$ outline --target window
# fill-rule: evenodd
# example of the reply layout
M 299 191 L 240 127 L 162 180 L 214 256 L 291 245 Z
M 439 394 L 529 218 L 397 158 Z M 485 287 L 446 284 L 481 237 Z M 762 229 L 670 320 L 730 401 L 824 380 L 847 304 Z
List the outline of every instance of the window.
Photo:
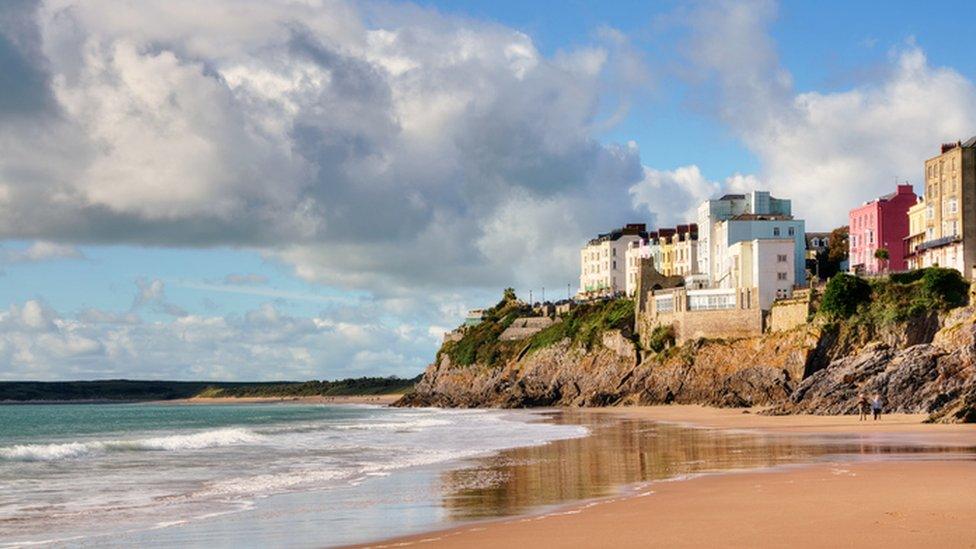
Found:
M 788 256 L 785 254 L 778 254 L 777 257 L 777 261 L 781 263 L 785 263 L 787 260 Z
M 957 211 L 957 203 L 956 199 L 951 199 L 948 203 L 948 209 L 949 213 L 956 213 Z
M 617 268 L 617 262 L 614 260 L 612 263 L 612 267 L 615 271 Z
M 790 236 L 794 236 L 795 234 L 795 228 L 793 227 L 789 227 L 788 230 L 788 235 Z
M 780 236 L 780 228 L 778 227 L 774 227 L 773 230 L 773 236 Z
M 779 272 L 778 274 L 777 272 L 777 279 L 781 281 L 783 281 L 787 280 L 787 273 L 783 272 Z

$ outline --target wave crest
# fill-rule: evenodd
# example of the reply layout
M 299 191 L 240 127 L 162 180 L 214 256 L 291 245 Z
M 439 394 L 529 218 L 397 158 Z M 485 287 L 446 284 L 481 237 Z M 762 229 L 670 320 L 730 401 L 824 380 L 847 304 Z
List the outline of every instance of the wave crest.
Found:
M 80 458 L 85 456 L 113 452 L 138 451 L 170 451 L 193 450 L 241 444 L 255 443 L 260 441 L 261 437 L 246 429 L 238 428 L 226 428 L 187 434 L 153 437 L 143 439 L 20 445 L 0 448 L 0 459 L 12 461 L 55 461 Z

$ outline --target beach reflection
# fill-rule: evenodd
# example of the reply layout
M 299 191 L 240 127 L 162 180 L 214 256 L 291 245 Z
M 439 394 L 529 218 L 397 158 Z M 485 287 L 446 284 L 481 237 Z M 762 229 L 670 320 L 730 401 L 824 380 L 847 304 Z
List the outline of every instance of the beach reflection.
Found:
M 867 439 L 849 437 L 772 435 L 750 432 L 736 432 L 702 429 L 582 412 L 553 412 L 549 421 L 560 423 L 581 423 L 591 428 L 592 436 L 554 442 L 547 445 L 509 450 L 495 456 L 476 461 L 471 467 L 444 471 L 441 476 L 444 509 L 450 520 L 459 521 L 517 515 L 544 507 L 617 494 L 622 487 L 649 481 L 677 478 L 695 474 L 781 466 L 834 458 L 853 459 L 881 459 L 892 455 L 916 454 L 919 458 L 934 453 L 954 453 L 969 458 L 974 449 L 954 447 L 925 447 L 890 438 Z

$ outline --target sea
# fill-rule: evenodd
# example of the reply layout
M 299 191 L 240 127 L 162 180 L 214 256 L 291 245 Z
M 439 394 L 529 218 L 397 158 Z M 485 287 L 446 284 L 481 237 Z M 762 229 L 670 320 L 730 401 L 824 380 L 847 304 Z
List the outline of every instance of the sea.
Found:
M 583 410 L 483 410 L 405 409 L 378 406 L 298 403 L 189 405 L 170 404 L 0 405 L 0 547 L 331 547 L 375 542 L 493 519 L 572 513 L 573 506 L 653 491 L 654 483 L 751 470 L 769 470 L 818 462 L 831 462 L 841 472 L 847 463 L 869 460 L 976 459 L 976 450 L 963 444 L 935 442 L 909 434 L 874 432 L 796 434 L 708 429 Z
M 540 413 L 484 410 L 405 409 L 363 405 L 249 404 L 91 404 L 87 405 L 0 405 L 0 546 L 58 546 L 305 547 L 334 546 L 423 531 L 444 523 L 442 479 L 445 471 L 463 466 L 464 460 L 512 449 L 588 435 L 586 426 L 546 422 Z

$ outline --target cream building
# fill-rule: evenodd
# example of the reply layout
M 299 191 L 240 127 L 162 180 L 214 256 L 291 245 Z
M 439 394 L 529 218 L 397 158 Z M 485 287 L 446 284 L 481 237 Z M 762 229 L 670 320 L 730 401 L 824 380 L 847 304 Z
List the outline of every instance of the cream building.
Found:
M 924 264 L 924 259 L 931 259 L 931 256 L 925 258 L 923 254 L 918 253 L 919 246 L 927 240 L 927 225 L 926 220 L 927 206 L 924 197 L 908 210 L 909 226 L 909 236 L 905 238 L 905 257 L 908 269 L 917 269 L 929 266 Z
M 729 265 L 729 275 L 724 282 L 723 287 L 732 288 L 756 288 L 759 293 L 759 309 L 770 310 L 775 299 L 791 297 L 795 279 L 795 270 L 793 264 L 795 240 L 791 238 L 781 239 L 757 239 L 737 242 L 729 246 L 727 254 Z
M 689 225 L 679 225 L 676 229 L 675 233 L 671 238 L 671 251 L 672 255 L 670 272 L 662 273 L 669 276 L 686 276 L 698 273 L 698 260 L 697 256 L 698 248 L 698 229 L 697 224 L 691 224 Z
M 920 266 L 938 265 L 959 270 L 965 277 L 972 277 L 976 263 L 976 136 L 964 142 L 943 144 L 939 155 L 926 160 L 924 165 L 925 189 L 923 196 L 925 207 L 925 227 L 922 242 L 915 245 L 913 263 Z
M 626 252 L 626 294 L 632 297 L 636 291 L 639 273 L 640 258 L 653 258 L 656 271 L 665 276 L 680 276 L 687 277 L 698 273 L 697 252 L 697 242 L 698 236 L 696 224 L 688 224 L 670 228 L 665 228 L 650 232 L 646 240 L 631 243 Z
M 581 250 L 581 269 L 579 289 L 579 295 L 584 298 L 611 295 L 625 292 L 627 288 L 627 268 L 626 264 L 627 250 L 632 244 L 647 239 L 646 224 L 629 224 L 624 227 L 601 235 L 591 240 Z

